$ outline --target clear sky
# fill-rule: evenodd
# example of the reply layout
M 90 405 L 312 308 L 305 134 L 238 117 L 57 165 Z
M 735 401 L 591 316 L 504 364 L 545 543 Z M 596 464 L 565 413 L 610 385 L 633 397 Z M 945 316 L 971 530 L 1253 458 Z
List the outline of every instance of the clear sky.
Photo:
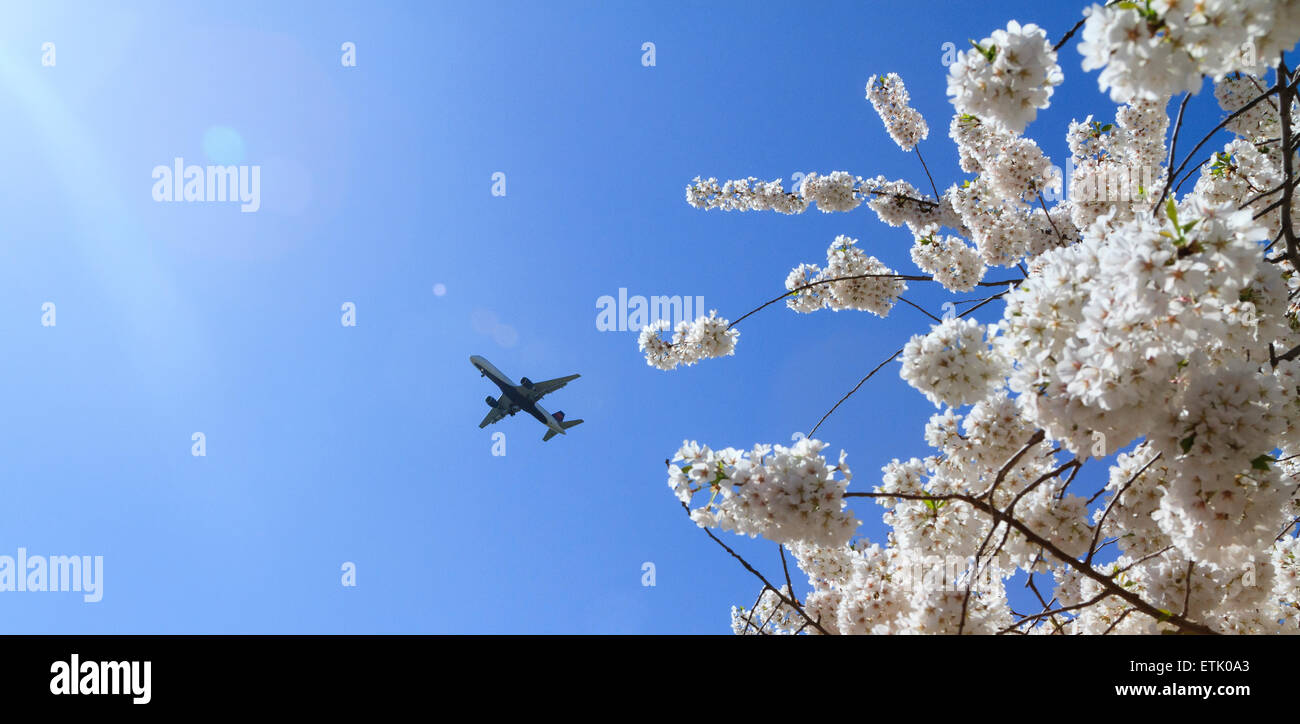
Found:
M 646 366 L 631 332 L 597 330 L 597 300 L 604 295 L 692 295 L 732 319 L 780 293 L 790 267 L 820 261 L 834 236 L 847 233 L 888 264 L 912 274 L 907 230 L 884 227 L 866 207 L 849 214 L 729 214 L 691 209 L 683 189 L 694 176 L 788 178 L 798 171 L 882 174 L 928 188 L 916 159 L 892 145 L 862 92 L 872 73 L 900 72 L 932 130 L 922 149 L 941 188 L 962 178 L 949 138 L 943 43 L 964 47 L 1013 19 L 1041 24 L 1055 41 L 1080 17 L 1081 5 L 1025 2 L 886 2 L 797 3 L 41 2 L 7 4 L 0 26 L 0 234 L 0 486 L 0 555 L 103 555 L 103 600 L 88 604 L 76 593 L 0 592 L 0 630 L 11 633 L 724 633 L 731 604 L 750 605 L 757 583 L 687 519 L 667 488 L 663 462 L 686 437 L 717 447 L 789 442 L 928 320 L 904 306 L 884 320 L 856 311 L 798 315 L 777 304 L 743 323 L 736 356 L 666 373 Z M 848 452 L 857 490 L 871 489 L 888 459 L 926 454 L 922 427 L 934 408 L 899 379 L 895 363 L 842 407 L 817 436 Z M 583 375 L 543 404 L 587 423 L 543 445 L 543 427 L 522 414 L 480 431 L 492 386 L 468 364 L 479 353 L 516 379 Z M 260 166 L 260 210 L 242 214 L 237 203 L 154 202 L 152 170 L 179 157 L 187 163 Z M 1076 41 L 1061 53 L 1066 82 L 1028 131 L 1061 164 L 1068 121 L 1091 113 L 1110 121 L 1114 108 L 1080 67 Z M 751 561 L 778 576 L 776 544 L 727 536 Z M 1189 107 L 1190 130 L 1209 128 L 1221 117 L 1207 88 Z M 862 534 L 883 543 L 879 506 L 861 501 Z M 936 309 L 950 295 L 914 286 L 908 298 Z M 356 587 L 341 585 L 343 562 L 356 564 Z M 506 455 L 492 456 L 493 431 L 506 433 Z M 342 43 L 355 43 L 355 68 L 342 65 Z M 642 563 L 655 564 L 656 586 L 642 586 Z M 206 456 L 192 456 L 193 433 L 205 435 Z M 642 66 L 644 42 L 655 43 L 655 66 Z M 346 302 L 356 305 L 356 326 L 340 323 Z M 41 65 L 45 42 L 55 43 L 55 65 Z M 505 173 L 505 196 L 492 195 L 494 173 Z M 55 304 L 55 326 L 42 326 L 44 303 Z

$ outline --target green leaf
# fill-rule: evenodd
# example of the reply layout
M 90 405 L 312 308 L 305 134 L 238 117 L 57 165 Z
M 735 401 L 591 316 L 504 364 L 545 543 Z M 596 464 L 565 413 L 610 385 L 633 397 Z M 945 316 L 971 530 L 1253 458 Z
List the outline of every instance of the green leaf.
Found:
M 1256 470 L 1267 471 L 1269 470 L 1269 463 L 1278 461 L 1276 459 L 1266 454 L 1262 454 L 1251 461 L 1251 467 Z
M 1196 436 L 1195 432 L 1193 434 L 1179 441 L 1180 446 L 1184 454 L 1188 453 L 1194 443 Z
M 987 49 L 972 39 L 969 39 L 970 44 L 977 50 L 980 52 L 987 62 L 991 63 L 995 60 L 998 50 L 997 45 L 990 45 Z
M 1166 205 L 1166 213 L 1171 222 L 1177 227 L 1178 223 L 1177 216 L 1177 209 L 1176 204 L 1173 198 L 1168 198 Z

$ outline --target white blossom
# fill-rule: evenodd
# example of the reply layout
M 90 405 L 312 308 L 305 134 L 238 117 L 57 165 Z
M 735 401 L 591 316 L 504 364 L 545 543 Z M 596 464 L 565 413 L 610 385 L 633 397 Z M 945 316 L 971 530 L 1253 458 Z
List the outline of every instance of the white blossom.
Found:
M 1005 30 L 996 30 L 973 48 L 959 53 L 954 63 L 949 67 L 948 94 L 958 112 L 995 121 L 1013 133 L 1020 133 L 1035 117 L 1038 109 L 1047 108 L 1054 87 L 1062 82 L 1062 73 L 1044 30 L 1033 24 L 1022 25 L 1012 20 Z
M 910 98 L 901 78 L 895 72 L 882 76 L 872 76 L 866 87 L 867 98 L 883 122 L 891 138 L 905 151 L 911 151 L 919 141 L 928 137 L 929 128 L 921 114 L 909 105 Z
M 928 334 L 913 336 L 905 347 L 901 359 L 901 377 L 937 406 L 941 403 L 959 407 L 980 400 L 1001 384 L 1005 371 L 1002 357 L 986 340 L 986 328 L 973 319 L 952 317 L 934 325 Z

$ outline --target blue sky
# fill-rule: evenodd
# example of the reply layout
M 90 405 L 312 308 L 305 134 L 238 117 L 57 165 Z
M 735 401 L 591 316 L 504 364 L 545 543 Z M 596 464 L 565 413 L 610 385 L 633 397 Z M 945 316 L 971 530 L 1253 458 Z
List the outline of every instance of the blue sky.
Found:
M 932 130 L 922 149 L 941 188 L 961 178 L 950 140 L 942 43 L 983 37 L 1010 19 L 1039 23 L 1056 40 L 1080 17 L 1072 3 L 915 3 L 896 16 L 879 3 L 432 3 L 143 3 L 10 3 L 0 26 L 1 119 L 0 243 L 0 482 L 0 554 L 103 555 L 104 600 L 90 605 L 73 593 L 0 592 L 0 625 L 6 633 L 725 633 L 730 605 L 751 603 L 757 583 L 687 520 L 666 486 L 663 462 L 686 437 L 717 447 L 789 442 L 909 336 L 929 328 L 919 312 L 900 306 L 885 321 L 862 312 L 796 314 L 776 305 L 742 324 L 737 356 L 667 373 L 646 366 L 633 333 L 596 330 L 597 298 L 618 293 L 698 296 L 731 319 L 778 294 L 791 267 L 821 260 L 832 238 L 847 233 L 890 266 L 910 271 L 908 232 L 883 226 L 864 208 L 849 214 L 728 214 L 690 209 L 682 191 L 693 176 L 789 178 L 795 171 L 877 173 L 927 187 L 916 160 L 892 145 L 863 94 L 872 73 L 900 72 Z M 924 454 L 923 425 L 934 409 L 889 368 L 825 423 L 817 436 L 848 451 L 857 489 L 870 489 L 889 458 Z M 587 421 L 566 437 L 542 444 L 543 427 L 521 415 L 479 431 L 491 387 L 467 362 L 479 353 L 516 379 L 584 375 L 544 404 Z M 151 170 L 178 157 L 195 164 L 237 163 L 261 166 L 261 210 L 243 214 L 235 203 L 155 203 Z M 1114 114 L 1072 43 L 1061 55 L 1067 82 L 1029 131 L 1060 164 L 1070 119 Z M 1189 131 L 1209 129 L 1221 115 L 1206 91 L 1189 106 Z M 776 545 L 731 537 L 741 551 L 776 576 Z M 878 505 L 859 503 L 864 536 L 884 542 Z M 948 295 L 914 287 L 908 298 L 936 309 Z M 357 586 L 340 585 L 342 562 L 357 564 Z M 506 456 L 491 456 L 492 431 L 506 432 Z M 341 65 L 341 43 L 356 43 L 356 68 Z M 656 66 L 642 67 L 642 43 L 656 43 Z M 192 433 L 205 433 L 206 457 L 191 456 Z M 344 302 L 356 304 L 356 327 L 339 323 Z M 506 196 L 491 195 L 493 173 L 506 173 Z M 56 304 L 56 326 L 41 326 L 43 303 Z M 645 561 L 656 564 L 656 586 L 640 585 Z M 41 66 L 44 42 L 55 42 L 56 66 Z

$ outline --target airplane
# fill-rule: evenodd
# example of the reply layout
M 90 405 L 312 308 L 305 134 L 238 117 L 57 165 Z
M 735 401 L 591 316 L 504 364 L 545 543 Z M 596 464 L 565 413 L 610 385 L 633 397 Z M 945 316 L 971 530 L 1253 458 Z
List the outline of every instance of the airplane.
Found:
M 521 379 L 521 384 L 517 385 L 482 356 L 474 355 L 470 357 L 471 364 L 500 388 L 501 394 L 499 399 L 488 396 L 484 401 L 492 408 L 479 425 L 480 430 L 522 410 L 531 415 L 548 428 L 542 440 L 547 442 L 557 434 L 567 434 L 566 430 L 582 423 L 582 419 L 565 421 L 563 412 L 549 413 L 537 403 L 542 397 L 563 387 L 569 382 L 579 377 L 579 374 L 534 383 L 526 377 Z

